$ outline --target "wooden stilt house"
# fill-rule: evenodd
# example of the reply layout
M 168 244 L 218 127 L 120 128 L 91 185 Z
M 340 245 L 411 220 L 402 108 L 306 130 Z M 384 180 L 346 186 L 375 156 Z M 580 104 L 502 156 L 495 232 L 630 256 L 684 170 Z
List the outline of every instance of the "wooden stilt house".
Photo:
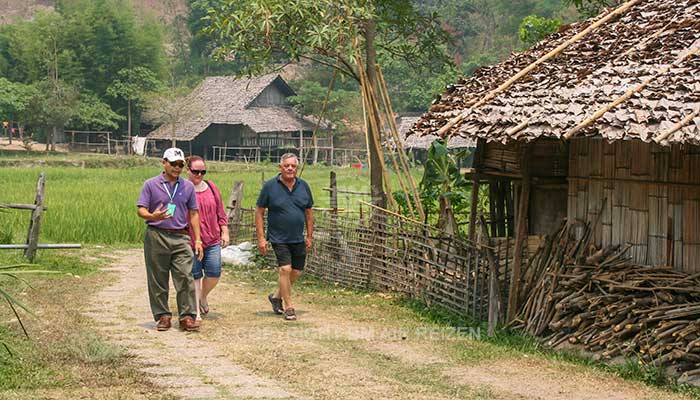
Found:
M 700 271 L 700 3 L 693 0 L 633 0 L 594 19 L 567 26 L 524 53 L 515 54 L 502 63 L 475 71 L 474 75 L 451 85 L 412 128 L 412 134 L 459 136 L 479 140 L 471 176 L 475 186 L 488 185 L 490 197 L 490 231 L 496 244 L 507 243 L 499 258 L 510 268 L 524 267 L 540 235 L 553 233 L 565 219 L 596 224 L 593 242 L 598 246 L 616 244 L 629 247 L 629 253 L 637 263 L 670 266 L 693 274 Z M 477 216 L 473 209 L 471 221 Z

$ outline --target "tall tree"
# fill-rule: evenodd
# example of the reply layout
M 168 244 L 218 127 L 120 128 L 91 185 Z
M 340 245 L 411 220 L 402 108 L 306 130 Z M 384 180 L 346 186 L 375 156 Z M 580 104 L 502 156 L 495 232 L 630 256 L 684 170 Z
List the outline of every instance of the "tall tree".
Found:
M 73 87 L 60 80 L 47 80 L 39 81 L 36 85 L 36 92 L 30 101 L 26 115 L 28 124 L 37 127 L 43 128 L 46 133 L 46 151 L 55 151 L 55 144 L 56 134 L 58 130 L 63 128 L 70 119 L 75 115 L 79 97 L 78 91 Z
M 449 58 L 441 45 L 448 39 L 435 14 L 425 15 L 418 13 L 410 0 L 298 0 L 292 3 L 285 0 L 235 0 L 220 3 L 210 7 L 207 19 L 210 23 L 205 32 L 215 35 L 218 41 L 215 53 L 220 58 L 237 60 L 244 66 L 243 73 L 256 74 L 280 60 L 290 62 L 305 59 L 336 68 L 339 72 L 360 81 L 360 73 L 356 68 L 364 68 L 370 85 L 377 89 L 377 78 L 375 69 L 378 48 L 396 58 L 403 58 L 416 64 L 438 61 L 449 64 Z M 376 205 L 385 206 L 386 202 L 378 151 L 370 145 L 371 181 L 372 200 Z M 356 66 L 354 59 L 359 52 L 363 55 L 364 65 Z
M 156 91 L 161 87 L 161 83 L 153 72 L 145 67 L 135 67 L 120 70 L 117 74 L 118 78 L 107 88 L 107 94 L 113 97 L 121 98 L 127 101 L 127 136 L 130 144 L 132 135 L 132 106 L 140 107 L 141 100 L 150 92 Z

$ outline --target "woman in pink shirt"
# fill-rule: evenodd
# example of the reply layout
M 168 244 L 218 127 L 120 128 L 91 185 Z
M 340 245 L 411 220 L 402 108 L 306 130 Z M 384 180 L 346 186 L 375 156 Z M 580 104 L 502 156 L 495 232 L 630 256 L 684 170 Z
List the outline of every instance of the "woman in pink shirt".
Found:
M 229 245 L 228 218 L 223 206 L 221 194 L 213 182 L 205 180 L 206 168 L 205 162 L 201 157 L 193 155 L 187 158 L 187 168 L 189 179 L 194 185 L 199 211 L 201 238 L 204 256 L 201 262 L 195 258 L 192 269 L 192 273 L 195 283 L 197 306 L 196 320 L 201 322 L 201 315 L 205 315 L 209 312 L 208 295 L 217 284 L 221 275 L 221 249 Z M 195 244 L 191 243 L 193 249 Z M 195 237 L 190 233 L 191 238 Z

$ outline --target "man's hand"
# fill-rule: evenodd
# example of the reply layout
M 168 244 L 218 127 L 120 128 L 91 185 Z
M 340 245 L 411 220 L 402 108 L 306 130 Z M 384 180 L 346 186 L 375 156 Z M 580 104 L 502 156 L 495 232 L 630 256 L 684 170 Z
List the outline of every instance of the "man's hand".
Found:
M 151 220 L 154 221 L 158 221 L 170 218 L 172 217 L 172 214 L 166 214 L 167 210 L 167 207 L 163 207 L 163 203 L 160 203 L 158 206 L 151 215 Z
M 311 237 L 307 237 L 305 240 L 306 249 L 309 250 L 312 248 L 313 243 L 313 239 Z
M 198 261 L 202 261 L 204 254 L 204 253 L 201 241 L 196 241 L 195 244 L 195 248 L 194 250 L 197 257 Z
M 266 256 L 267 250 L 269 246 L 269 242 L 267 240 L 263 239 L 259 239 L 258 242 L 258 248 L 260 252 L 263 256 Z

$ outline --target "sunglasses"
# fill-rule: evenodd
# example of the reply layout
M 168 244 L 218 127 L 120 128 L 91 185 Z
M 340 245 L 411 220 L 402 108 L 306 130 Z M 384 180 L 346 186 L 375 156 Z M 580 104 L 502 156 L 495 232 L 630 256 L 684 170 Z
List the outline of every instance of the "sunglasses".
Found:
M 198 170 L 190 169 L 191 174 L 200 175 L 204 176 L 205 175 L 207 171 L 205 170 Z
M 168 161 L 171 166 L 177 168 L 183 168 L 185 164 L 182 162 L 177 162 Z

